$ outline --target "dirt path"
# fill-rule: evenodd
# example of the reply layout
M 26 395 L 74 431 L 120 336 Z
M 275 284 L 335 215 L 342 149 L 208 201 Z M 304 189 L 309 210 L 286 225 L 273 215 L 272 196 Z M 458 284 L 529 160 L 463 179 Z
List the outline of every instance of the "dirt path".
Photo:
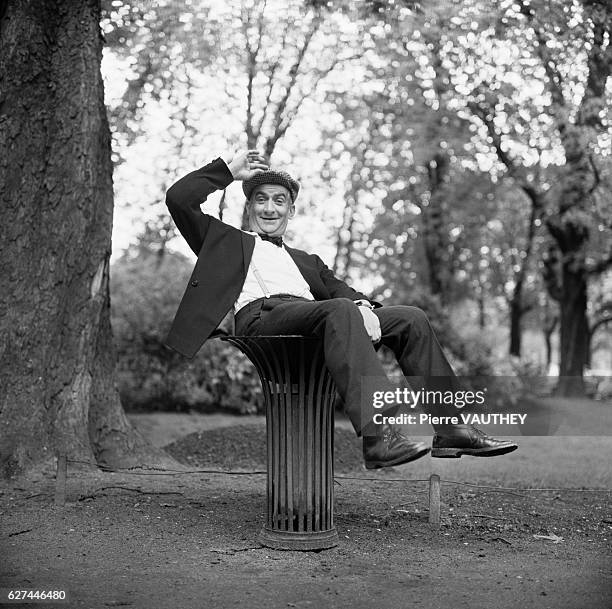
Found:
M 319 553 L 282 552 L 262 548 L 255 542 L 265 512 L 265 480 L 263 476 L 228 476 L 213 474 L 190 474 L 178 476 L 142 476 L 112 473 L 71 473 L 68 480 L 68 504 L 62 509 L 53 508 L 54 475 L 50 467 L 1 488 L 0 587 L 67 589 L 71 601 L 62 605 L 34 604 L 30 606 L 120 607 L 152 609 L 307 607 L 406 608 L 612 608 L 611 552 L 612 518 L 608 492 L 502 492 L 448 484 L 443 486 L 443 526 L 437 531 L 428 526 L 426 485 L 388 481 L 390 477 L 418 476 L 436 460 L 423 459 L 419 469 L 406 465 L 378 476 L 379 482 L 339 478 L 336 490 L 336 523 L 340 537 L 339 547 Z M 208 431 L 212 446 L 229 446 L 227 455 L 219 447 L 213 456 L 207 455 L 208 467 L 225 467 L 243 433 L 248 450 L 250 427 L 224 427 Z M 515 458 L 489 467 L 491 478 L 517 483 L 519 452 Z M 608 479 L 607 466 L 603 475 L 592 470 L 593 480 L 573 478 L 566 486 L 577 487 Z M 340 455 L 353 476 L 373 476 L 352 466 L 353 454 Z M 457 476 L 460 463 L 442 467 L 442 478 Z M 610 439 L 598 439 L 600 461 L 602 448 L 610 453 Z M 560 481 L 553 470 L 542 482 Z M 469 472 L 475 462 L 462 459 Z M 342 430 L 337 430 L 342 447 L 345 443 Z M 550 463 L 551 449 L 542 457 Z M 534 451 L 527 442 L 523 453 Z M 582 448 L 587 456 L 593 445 Z M 567 442 L 558 453 L 567 452 Z

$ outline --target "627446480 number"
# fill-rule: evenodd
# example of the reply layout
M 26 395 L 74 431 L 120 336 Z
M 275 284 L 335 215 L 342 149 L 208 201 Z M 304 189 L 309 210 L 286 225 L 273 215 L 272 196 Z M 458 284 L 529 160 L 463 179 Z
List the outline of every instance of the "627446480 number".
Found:
M 68 601 L 68 596 L 65 590 L 29 589 L 0 588 L 0 603 L 5 603 L 9 604 L 18 603 L 32 603 L 44 601 L 49 602 L 49 601 L 64 602 Z

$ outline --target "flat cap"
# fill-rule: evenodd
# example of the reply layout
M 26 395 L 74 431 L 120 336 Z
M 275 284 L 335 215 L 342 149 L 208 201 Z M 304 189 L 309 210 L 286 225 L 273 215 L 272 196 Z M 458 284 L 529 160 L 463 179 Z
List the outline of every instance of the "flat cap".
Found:
M 300 184 L 285 171 L 268 170 L 257 173 L 252 177 L 247 180 L 243 181 L 242 186 L 243 191 L 247 199 L 250 199 L 253 191 L 257 186 L 268 184 L 277 184 L 283 186 L 289 190 L 293 202 L 295 202 L 299 192 Z

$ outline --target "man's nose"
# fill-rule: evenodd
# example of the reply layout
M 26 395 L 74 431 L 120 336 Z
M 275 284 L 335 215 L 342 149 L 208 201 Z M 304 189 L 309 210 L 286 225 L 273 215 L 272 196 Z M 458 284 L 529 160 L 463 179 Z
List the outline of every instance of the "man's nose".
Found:
M 274 212 L 274 207 L 273 203 L 271 199 L 268 199 L 265 203 L 263 212 L 269 213 Z

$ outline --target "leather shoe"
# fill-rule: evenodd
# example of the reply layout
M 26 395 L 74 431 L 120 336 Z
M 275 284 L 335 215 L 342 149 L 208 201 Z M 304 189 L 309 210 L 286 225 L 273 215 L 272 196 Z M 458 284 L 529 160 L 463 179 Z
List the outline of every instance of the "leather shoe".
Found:
M 379 435 L 373 436 L 364 436 L 363 441 L 363 452 L 366 469 L 374 469 L 398 465 L 415 460 L 427 454 L 430 450 L 426 443 L 411 441 L 390 425 L 382 425 L 379 431 Z
M 445 458 L 459 458 L 463 455 L 486 457 L 502 455 L 513 451 L 517 449 L 518 445 L 509 441 L 492 438 L 477 428 L 467 426 L 463 428 L 457 428 L 443 432 L 436 432 L 433 439 L 432 446 L 432 457 Z

